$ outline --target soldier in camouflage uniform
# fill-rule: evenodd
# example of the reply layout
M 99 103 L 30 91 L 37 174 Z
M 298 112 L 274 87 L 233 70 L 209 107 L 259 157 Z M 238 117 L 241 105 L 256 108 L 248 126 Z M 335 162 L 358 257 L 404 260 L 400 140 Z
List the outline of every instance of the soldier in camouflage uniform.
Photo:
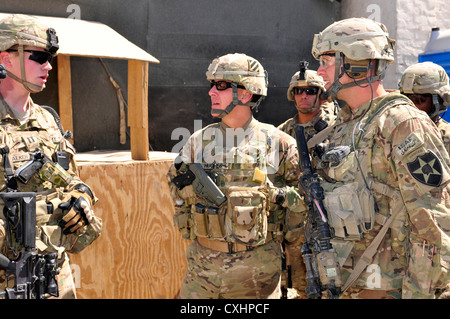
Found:
M 320 97 L 321 93 L 325 91 L 323 79 L 313 70 L 305 70 L 305 79 L 299 79 L 300 71 L 296 72 L 292 77 L 287 92 L 287 99 L 294 102 L 297 111 L 296 115 L 278 126 L 279 129 L 295 138 L 294 126 L 299 124 L 303 126 L 305 130 L 306 140 L 308 140 L 326 127 L 330 126 L 334 123 L 336 116 L 336 108 L 334 103 Z
M 450 124 L 440 117 L 447 109 L 450 104 L 450 88 L 448 76 L 444 68 L 432 62 L 422 62 L 410 66 L 405 70 L 399 83 L 399 88 L 401 93 L 406 95 L 419 109 L 427 113 L 436 125 L 440 131 L 448 152 L 450 153 Z
M 336 117 L 336 108 L 333 102 L 321 98 L 321 93 L 325 92 L 324 82 L 322 77 L 318 76 L 316 71 L 306 69 L 308 64 L 304 64 L 305 69 L 298 71 L 292 76 L 287 93 L 287 99 L 294 102 L 297 111 L 296 115 L 278 126 L 281 131 L 285 132 L 295 138 L 294 126 L 298 125 L 302 125 L 304 129 L 306 140 L 310 140 L 313 136 L 327 127 L 333 125 Z M 305 267 L 302 261 L 301 250 L 301 244 L 297 243 L 285 244 L 285 248 L 289 268 L 291 273 L 292 287 L 295 291 L 290 291 L 290 295 L 295 295 L 296 298 L 306 298 L 305 293 L 305 288 L 306 284 L 305 277 Z
M 435 298 L 449 281 L 450 244 L 449 185 L 449 157 L 437 128 L 426 114 L 420 111 L 404 96 L 395 92 L 389 93 L 384 89 L 381 80 L 388 64 L 393 63 L 395 42 L 389 38 L 388 31 L 383 24 L 364 18 L 349 18 L 332 24 L 314 36 L 312 55 L 321 62 L 317 73 L 323 77 L 328 96 L 341 101 L 341 108 L 335 123 L 328 132 L 329 143 L 323 156 L 316 158 L 316 167 L 324 179 L 322 183 L 325 193 L 325 204 L 333 236 L 332 242 L 341 266 L 340 273 L 343 284 L 341 298 Z M 339 150 L 338 157 L 329 158 L 330 152 Z
M 63 136 L 58 119 L 43 107 L 34 103 L 29 94 L 43 91 L 51 66 L 51 58 L 56 55 L 58 48 L 58 39 L 55 31 L 34 18 L 26 15 L 9 15 L 0 21 L 0 63 L 4 65 L 7 72 L 6 78 L 0 80 L 0 148 L 3 154 L 0 166 L 1 176 L 7 177 L 1 183 L 1 191 L 36 192 L 36 249 L 39 254 L 57 253 L 59 298 L 77 298 L 67 252 L 78 253 L 93 242 L 101 234 L 102 220 L 94 215 L 93 206 L 97 200 L 93 192 L 79 177 L 74 155 L 76 150 Z M 13 259 L 22 248 L 11 234 L 13 226 L 5 216 L 4 203 L 0 200 L 0 245 L 2 253 Z M 32 159 L 37 152 L 44 153 L 49 162 L 43 166 L 41 170 L 32 175 L 28 181 L 17 178 L 22 167 Z M 57 174 L 50 174 L 54 168 Z
M 175 206 L 174 222 L 185 238 L 194 240 L 186 251 L 188 265 L 180 292 L 180 298 L 280 298 L 281 244 L 283 237 L 292 242 L 300 236 L 299 229 L 302 218 L 299 214 L 305 209 L 296 189 L 298 175 L 298 157 L 295 139 L 270 125 L 262 123 L 253 118 L 252 111 L 267 94 L 267 75 L 261 64 L 252 57 L 237 53 L 222 56 L 213 60 L 205 74 L 210 83 L 211 115 L 222 120 L 218 123 L 209 125 L 193 134 L 180 152 L 181 163 L 178 159 L 168 172 L 168 179 Z M 187 175 L 188 168 L 198 162 L 227 198 L 223 203 L 214 204 L 211 199 L 203 196 L 190 185 L 181 188 L 175 185 L 175 178 L 182 178 Z

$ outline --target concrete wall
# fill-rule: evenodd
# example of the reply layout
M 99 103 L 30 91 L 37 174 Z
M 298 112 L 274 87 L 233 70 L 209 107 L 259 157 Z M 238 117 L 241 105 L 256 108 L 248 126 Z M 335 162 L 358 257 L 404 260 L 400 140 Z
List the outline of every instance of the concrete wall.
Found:
M 450 7 L 448 1 L 442 0 L 423 1 L 419 0 L 397 0 L 398 4 L 397 15 L 397 41 L 399 49 L 397 68 L 397 78 L 400 80 L 402 72 L 410 65 L 418 62 L 418 55 L 424 52 L 425 47 L 429 40 L 432 27 L 438 27 L 442 30 L 450 30 Z
M 285 0 L 281 1 L 267 0 L 173 0 L 169 1 L 153 0 L 83 0 L 69 1 L 59 0 L 23 1 L 1 0 L 0 12 L 15 12 L 62 17 L 73 17 L 107 24 L 129 40 L 147 51 L 161 61 L 159 65 L 149 64 L 149 126 L 150 143 L 153 150 L 170 150 L 179 142 L 179 138 L 171 139 L 171 133 L 175 128 L 184 127 L 192 133 L 194 128 L 194 120 L 201 120 L 203 125 L 211 123 L 210 111 L 209 86 L 204 74 L 213 57 L 229 53 L 243 52 L 259 60 L 269 73 L 269 96 L 262 104 L 256 119 L 277 125 L 295 113 L 295 108 L 285 97 L 291 75 L 297 71 L 299 59 L 309 59 L 311 68 L 319 67 L 310 54 L 313 35 L 337 19 L 339 2 L 327 0 Z M 116 94 L 99 61 L 89 58 L 71 57 L 72 72 L 75 146 L 79 152 L 97 149 L 129 149 L 129 144 L 119 145 L 119 112 Z M 106 59 L 105 63 L 126 97 L 127 65 L 125 61 Z M 35 101 L 51 105 L 57 110 L 56 73 L 53 73 L 46 91 L 34 96 Z

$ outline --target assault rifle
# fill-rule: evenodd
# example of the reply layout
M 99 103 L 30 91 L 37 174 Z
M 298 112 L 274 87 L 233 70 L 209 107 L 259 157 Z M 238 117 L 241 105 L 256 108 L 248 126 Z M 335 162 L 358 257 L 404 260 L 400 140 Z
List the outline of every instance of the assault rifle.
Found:
M 0 298 L 13 299 L 41 299 L 45 298 L 46 294 L 57 297 L 59 295 L 56 277 L 58 273 L 56 261 L 57 257 L 57 253 L 51 253 L 44 255 L 38 254 L 35 247 L 36 233 L 36 193 L 32 192 L 18 192 L 17 180 L 19 178 L 13 174 L 11 165 L 8 155 L 10 149 L 6 146 L 0 149 L 0 153 L 3 157 L 4 166 L 7 179 L 6 192 L 0 192 L 0 198 L 4 204 L 3 214 L 6 221 L 6 239 L 10 249 L 16 258 L 12 261 L 4 255 L 0 253 L 0 268 L 5 269 L 6 287 L 6 291 L 0 291 Z M 17 253 L 15 245 L 22 247 L 21 251 Z M 13 279 L 14 285 L 10 289 L 9 284 Z M 38 170 L 34 170 L 34 174 Z
M 4 203 L 4 214 L 6 219 L 8 240 L 11 241 L 11 238 L 20 243 L 23 249 L 15 260 L 10 260 L 2 254 L 0 254 L 0 267 L 6 270 L 6 290 L 0 292 L 0 297 L 8 299 L 44 299 L 46 294 L 58 297 L 58 287 L 56 277 L 58 272 L 56 264 L 57 253 L 50 253 L 46 255 L 37 254 L 35 246 L 36 228 L 36 193 L 30 192 L 7 192 L 5 193 L 0 193 L 0 197 Z M 14 279 L 14 284 L 13 288 L 8 288 L 8 282 Z
M 308 209 L 307 221 L 305 227 L 305 242 L 302 247 L 302 255 L 306 268 L 306 280 L 307 284 L 306 291 L 308 298 L 313 299 L 318 299 L 322 297 L 322 292 L 326 290 L 328 299 L 338 299 L 341 292 L 342 281 L 340 275 L 340 268 L 337 262 L 334 250 L 330 241 L 331 237 L 331 233 L 328 221 L 327 212 L 323 204 L 324 194 L 317 173 L 313 172 L 308 150 L 303 126 L 297 124 L 295 131 L 300 160 L 302 175 L 299 179 L 299 187 L 304 196 Z

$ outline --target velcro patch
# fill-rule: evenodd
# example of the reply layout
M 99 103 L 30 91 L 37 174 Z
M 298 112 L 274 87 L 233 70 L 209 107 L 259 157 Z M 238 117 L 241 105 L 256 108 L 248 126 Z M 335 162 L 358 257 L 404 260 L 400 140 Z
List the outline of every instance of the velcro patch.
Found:
M 415 179 L 422 183 L 426 185 L 435 187 L 440 186 L 442 181 L 443 175 L 443 169 L 439 159 L 433 152 L 430 151 L 426 153 L 417 157 L 414 161 L 407 163 L 408 170 Z
M 407 155 L 418 148 L 419 147 L 424 144 L 424 142 L 421 136 L 420 136 L 415 133 L 411 133 L 404 141 L 394 148 L 394 152 L 397 156 L 399 160 L 400 159 Z

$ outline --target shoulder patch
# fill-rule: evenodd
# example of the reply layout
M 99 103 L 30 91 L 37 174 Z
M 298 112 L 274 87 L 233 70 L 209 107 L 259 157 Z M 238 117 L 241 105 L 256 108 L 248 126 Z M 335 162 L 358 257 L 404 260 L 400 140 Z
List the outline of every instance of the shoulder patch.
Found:
M 399 159 L 400 159 L 407 155 L 418 148 L 419 147 L 424 144 L 422 137 L 415 133 L 411 133 L 404 141 L 394 148 L 394 151 Z
M 426 185 L 435 187 L 440 186 L 442 181 L 443 175 L 443 169 L 439 159 L 433 152 L 430 151 L 426 153 L 417 157 L 414 161 L 407 163 L 408 170 L 415 179 L 422 183 Z

